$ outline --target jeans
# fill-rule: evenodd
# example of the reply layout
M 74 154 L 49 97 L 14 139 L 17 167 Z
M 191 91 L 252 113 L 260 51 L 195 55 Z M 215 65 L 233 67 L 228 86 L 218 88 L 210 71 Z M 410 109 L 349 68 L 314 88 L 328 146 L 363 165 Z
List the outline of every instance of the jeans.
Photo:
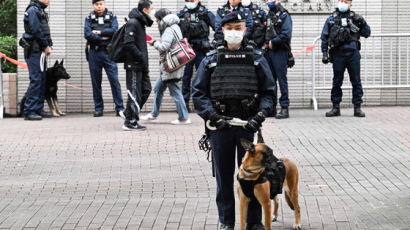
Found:
M 182 91 L 185 102 L 186 103 L 188 103 L 190 99 L 191 93 L 191 81 L 193 73 L 194 65 L 196 69 L 198 69 L 200 64 L 202 61 L 206 56 L 206 54 L 194 49 L 196 56 L 193 61 L 190 62 L 185 66 L 183 78 Z
M 158 117 L 158 116 L 160 112 L 160 107 L 162 103 L 163 95 L 167 87 L 169 88 L 170 94 L 173 99 L 175 102 L 178 114 L 178 120 L 184 120 L 189 119 L 189 115 L 181 90 L 178 85 L 177 81 L 164 82 L 162 81 L 162 77 L 160 76 L 157 80 L 155 85 L 154 88 L 154 101 L 153 110 L 150 114 L 154 117 Z

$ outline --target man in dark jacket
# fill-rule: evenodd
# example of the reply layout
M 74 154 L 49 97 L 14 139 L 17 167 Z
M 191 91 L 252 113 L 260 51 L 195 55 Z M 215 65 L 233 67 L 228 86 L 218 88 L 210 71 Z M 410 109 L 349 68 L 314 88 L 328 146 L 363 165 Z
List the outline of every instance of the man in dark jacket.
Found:
M 128 98 L 125 115 L 126 119 L 122 128 L 127 131 L 134 130 L 144 131 L 147 128 L 138 124 L 139 118 L 139 112 L 147 100 L 152 89 L 148 73 L 149 73 L 148 66 L 148 53 L 146 39 L 146 33 L 145 26 L 151 27 L 153 23 L 152 16 L 154 12 L 152 2 L 149 0 L 140 0 L 137 8 L 132 9 L 129 15 L 129 20 L 125 27 L 124 42 L 127 50 L 125 63 L 123 64 L 126 71 L 126 82 Z
M 102 69 L 104 68 L 107 74 L 110 84 L 115 105 L 115 109 L 118 117 L 120 112 L 124 110 L 123 106 L 123 102 L 120 84 L 118 80 L 118 69 L 117 64 L 110 59 L 107 51 L 107 47 L 113 35 L 118 29 L 118 24 L 116 16 L 111 12 L 106 9 L 105 0 L 92 0 L 94 11 L 90 12 L 89 16 L 86 16 L 84 28 L 84 36 L 87 41 L 87 48 L 86 53 L 89 66 L 93 90 L 93 96 L 95 107 L 94 117 L 99 117 L 103 116 L 103 112 L 104 106 L 103 102 L 101 85 L 102 81 Z
M 53 44 L 50 34 L 50 29 L 48 23 L 48 16 L 44 9 L 49 5 L 49 0 L 32 0 L 28 6 L 24 15 L 24 28 L 25 32 L 23 35 L 23 39 L 27 42 L 27 46 L 25 46 L 25 59 L 29 69 L 30 84 L 27 90 L 23 114 L 24 113 L 25 120 L 40 120 L 45 116 L 50 116 L 43 111 L 46 79 L 46 63 L 41 61 L 42 52 L 47 56 L 51 54 L 51 48 Z

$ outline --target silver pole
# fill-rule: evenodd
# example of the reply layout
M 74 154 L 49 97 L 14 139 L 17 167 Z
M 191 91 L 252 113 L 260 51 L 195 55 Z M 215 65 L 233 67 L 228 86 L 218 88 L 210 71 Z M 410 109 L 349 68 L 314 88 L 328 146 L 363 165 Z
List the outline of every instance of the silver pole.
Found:
M 2 66 L 2 59 L 0 56 L 0 119 L 3 119 L 4 107 L 3 88 L 3 83 Z

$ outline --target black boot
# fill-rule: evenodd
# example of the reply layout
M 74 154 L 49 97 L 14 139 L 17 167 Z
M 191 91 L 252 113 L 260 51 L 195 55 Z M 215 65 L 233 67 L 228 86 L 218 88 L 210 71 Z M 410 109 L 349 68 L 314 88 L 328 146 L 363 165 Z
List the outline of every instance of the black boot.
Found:
M 326 113 L 326 117 L 332 117 L 339 116 L 341 115 L 340 110 L 340 104 L 338 103 L 333 103 L 333 107 L 330 111 Z
M 282 107 L 280 111 L 276 116 L 276 119 L 284 119 L 289 118 L 289 111 L 287 107 L 285 108 L 286 107 Z
M 359 103 L 358 105 L 354 105 L 354 116 L 357 117 L 365 117 L 365 113 L 361 110 L 361 106 Z
M 42 116 L 39 115 L 34 113 L 34 114 L 25 115 L 24 118 L 24 120 L 28 120 L 35 121 L 42 120 Z

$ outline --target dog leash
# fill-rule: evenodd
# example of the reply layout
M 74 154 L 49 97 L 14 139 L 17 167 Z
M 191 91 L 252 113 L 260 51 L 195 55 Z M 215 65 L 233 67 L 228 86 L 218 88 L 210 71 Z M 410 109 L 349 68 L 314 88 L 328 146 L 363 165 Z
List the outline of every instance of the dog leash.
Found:
M 44 72 L 44 69 L 46 61 L 46 56 L 45 52 L 42 52 L 40 59 L 40 68 L 41 72 Z
M 230 120 L 227 120 L 228 123 L 232 126 L 238 126 L 245 127 L 248 122 L 248 121 L 243 120 L 239 118 L 234 118 Z M 208 129 L 213 131 L 217 130 L 217 128 L 211 125 L 211 121 L 209 120 L 207 120 L 206 125 Z

